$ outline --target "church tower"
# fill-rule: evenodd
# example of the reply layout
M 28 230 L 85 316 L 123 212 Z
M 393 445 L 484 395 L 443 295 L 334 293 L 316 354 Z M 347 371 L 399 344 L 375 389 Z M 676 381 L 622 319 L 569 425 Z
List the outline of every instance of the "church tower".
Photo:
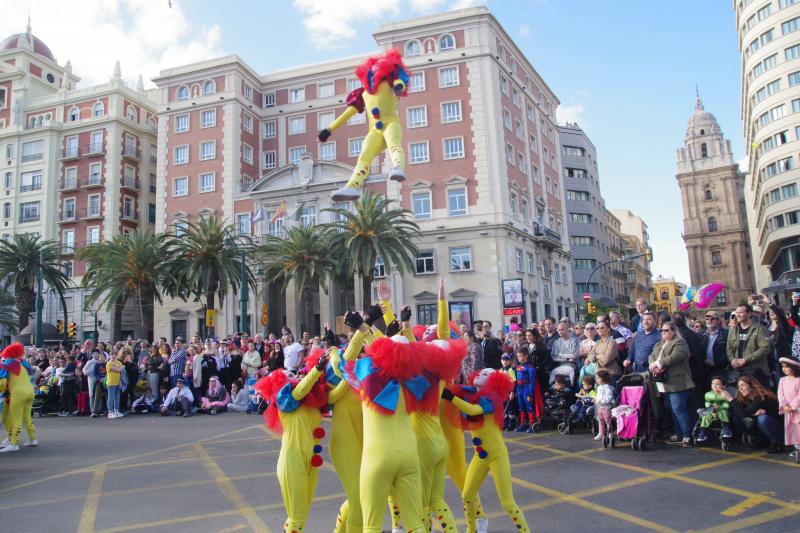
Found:
M 717 281 L 725 284 L 726 288 L 708 308 L 720 311 L 730 310 L 754 292 L 754 280 L 744 197 L 744 176 L 734 161 L 730 141 L 725 138 L 714 115 L 706 111 L 698 93 L 694 113 L 689 119 L 683 147 L 677 150 L 677 180 L 681 191 L 683 212 L 684 238 L 687 248 L 692 286 L 698 286 Z

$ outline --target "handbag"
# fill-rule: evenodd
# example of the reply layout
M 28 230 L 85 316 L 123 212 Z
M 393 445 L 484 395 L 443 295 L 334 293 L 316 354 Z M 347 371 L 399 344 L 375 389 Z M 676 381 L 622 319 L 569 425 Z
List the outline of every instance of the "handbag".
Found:
M 663 383 L 667 381 L 667 375 L 668 369 L 664 368 L 662 372 L 655 374 L 650 370 L 649 373 L 650 379 L 654 382 L 659 383 Z M 663 352 L 667 344 L 663 344 L 658 357 L 656 361 L 657 362 L 661 360 Z

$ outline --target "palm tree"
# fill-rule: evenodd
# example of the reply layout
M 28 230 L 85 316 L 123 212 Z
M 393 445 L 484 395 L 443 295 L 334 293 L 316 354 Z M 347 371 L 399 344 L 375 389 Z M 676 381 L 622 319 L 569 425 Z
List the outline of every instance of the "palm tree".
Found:
M 85 304 L 91 306 L 98 302 L 109 310 L 114 309 L 114 338 L 120 338 L 122 311 L 126 302 L 132 299 L 138 302 L 140 320 L 137 334 L 138 338 L 150 338 L 154 328 L 154 318 L 153 313 L 154 301 L 163 302 L 164 287 L 169 286 L 171 281 L 166 262 L 169 257 L 170 243 L 165 235 L 158 235 L 146 230 L 127 235 L 117 235 L 110 241 L 91 245 L 78 251 L 76 257 L 87 263 L 87 270 L 82 280 L 82 286 L 92 288 Z
M 265 243 L 257 251 L 264 259 L 263 266 L 267 282 L 280 283 L 285 291 L 290 281 L 294 281 L 301 304 L 301 331 L 310 331 L 313 324 L 313 291 L 318 287 L 326 290 L 326 280 L 334 265 L 329 245 L 326 241 L 322 226 L 299 225 L 286 229 L 286 239 L 268 235 Z
M 185 299 L 191 296 L 198 300 L 205 296 L 207 309 L 215 309 L 215 298 L 219 297 L 221 306 L 230 288 L 236 294 L 241 283 L 242 260 L 240 255 L 242 251 L 248 252 L 253 248 L 250 239 L 245 235 L 233 236 L 232 229 L 215 215 L 200 218 L 196 224 L 188 222 L 186 232 L 178 238 L 173 239 L 172 257 L 168 267 L 175 284 L 169 289 L 169 293 Z M 245 268 L 246 281 L 251 287 L 255 287 L 255 280 L 251 268 L 246 263 Z M 214 336 L 214 328 L 210 327 L 208 332 L 209 336 Z
M 335 221 L 326 224 L 327 247 L 334 251 L 338 276 L 348 276 L 355 272 L 362 278 L 362 308 L 365 309 L 371 305 L 371 290 L 377 258 L 381 258 L 386 266 L 395 265 L 403 272 L 407 269 L 412 270 L 417 252 L 417 248 L 413 241 L 421 236 L 418 225 L 412 220 L 410 211 L 394 207 L 395 202 L 378 193 L 365 190 L 363 196 L 357 201 L 353 212 L 346 209 L 325 209 L 335 214 Z
M 0 292 L 0 327 L 4 328 L 13 334 L 17 333 L 19 321 L 18 313 L 15 307 L 15 300 L 13 296 L 5 292 Z
M 15 305 L 19 315 L 19 331 L 28 326 L 29 314 L 35 310 L 36 275 L 41 262 L 42 279 L 43 283 L 54 289 L 64 305 L 64 292 L 70 285 L 70 279 L 64 274 L 59 243 L 55 241 L 41 241 L 38 234 L 28 233 L 13 234 L 7 239 L 0 241 L 0 285 L 6 290 L 13 289 Z

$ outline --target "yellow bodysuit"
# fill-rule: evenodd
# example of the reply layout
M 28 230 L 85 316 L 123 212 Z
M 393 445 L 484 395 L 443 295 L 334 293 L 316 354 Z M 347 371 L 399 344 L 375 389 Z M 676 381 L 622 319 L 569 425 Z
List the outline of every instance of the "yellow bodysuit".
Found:
M 23 423 L 26 428 L 30 442 L 36 440 L 36 431 L 31 416 L 34 391 L 26 367 L 18 360 L 3 360 L 0 367 L 0 396 L 9 391 L 10 399 L 3 407 L 3 422 L 6 428 L 10 445 L 17 446 Z M 5 364 L 16 369 L 6 368 Z M 19 372 L 15 373 L 17 367 Z

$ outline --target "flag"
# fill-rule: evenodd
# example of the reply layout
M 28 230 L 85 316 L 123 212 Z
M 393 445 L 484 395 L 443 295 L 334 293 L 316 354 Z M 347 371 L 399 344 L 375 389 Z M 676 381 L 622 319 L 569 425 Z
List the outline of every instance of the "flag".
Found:
M 306 202 L 304 200 L 297 208 L 294 212 L 291 218 L 292 218 L 296 221 L 300 221 L 301 220 L 301 216 L 304 214 L 304 210 Z
M 265 219 L 265 215 L 263 209 L 263 208 L 260 204 L 258 208 L 256 211 L 253 215 L 252 222 L 255 223 L 261 222 Z
M 270 220 L 270 224 L 274 224 L 277 220 L 286 216 L 286 203 L 284 199 L 280 204 L 278 208 L 273 216 Z

